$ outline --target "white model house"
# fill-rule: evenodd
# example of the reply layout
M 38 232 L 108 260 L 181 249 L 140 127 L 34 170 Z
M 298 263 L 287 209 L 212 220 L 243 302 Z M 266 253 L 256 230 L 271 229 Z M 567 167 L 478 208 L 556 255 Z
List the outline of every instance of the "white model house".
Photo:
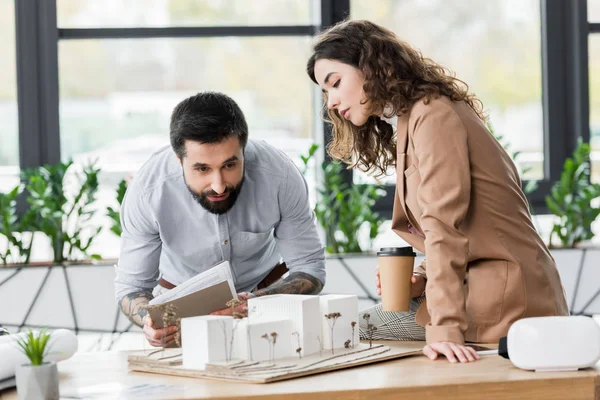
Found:
M 248 311 L 251 324 L 255 322 L 276 319 L 291 319 L 291 324 L 292 334 L 298 332 L 302 357 L 320 351 L 321 331 L 319 296 L 305 295 L 271 295 L 261 297 L 253 298 L 248 301 Z
M 181 321 L 182 359 L 183 368 L 197 369 L 204 370 L 207 363 L 226 360 L 229 358 L 228 349 L 229 339 L 231 338 L 233 317 L 229 316 L 203 316 L 184 318 Z
M 320 305 L 321 329 L 324 349 L 351 347 L 359 343 L 358 304 L 358 299 L 356 295 L 324 295 L 319 297 Z
M 247 318 L 233 321 L 235 339 L 232 358 L 241 360 L 254 361 L 267 361 L 282 358 L 293 357 L 296 353 L 294 343 L 296 339 L 292 337 L 291 322 L 289 319 L 278 319 L 267 321 L 260 321 L 254 322 Z
M 358 300 L 356 295 L 326 295 L 322 296 L 302 295 L 285 295 L 281 294 L 253 298 L 248 300 L 248 318 L 234 319 L 230 316 L 202 316 L 181 319 L 183 367 L 193 369 L 205 369 L 207 363 L 239 360 L 258 362 L 293 357 L 306 356 L 317 353 L 324 349 L 351 348 L 359 344 L 358 313 Z

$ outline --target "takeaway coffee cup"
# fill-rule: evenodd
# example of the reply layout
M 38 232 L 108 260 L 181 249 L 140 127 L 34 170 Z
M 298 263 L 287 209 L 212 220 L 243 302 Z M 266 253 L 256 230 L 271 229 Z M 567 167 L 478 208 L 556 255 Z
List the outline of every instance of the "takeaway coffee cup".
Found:
M 409 312 L 411 294 L 411 279 L 413 272 L 414 262 L 416 255 L 412 247 L 387 247 L 382 249 L 377 253 L 378 259 L 382 300 L 382 307 L 383 311 L 401 312 Z

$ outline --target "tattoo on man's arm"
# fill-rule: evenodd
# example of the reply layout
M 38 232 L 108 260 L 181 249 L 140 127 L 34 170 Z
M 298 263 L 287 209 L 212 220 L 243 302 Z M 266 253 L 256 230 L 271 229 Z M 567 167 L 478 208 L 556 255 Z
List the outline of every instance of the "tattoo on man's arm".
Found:
M 313 276 L 302 272 L 294 272 L 289 274 L 286 278 L 277 281 L 267 288 L 258 290 L 252 294 L 256 296 L 262 296 L 274 294 L 319 294 L 323 288 L 323 285 L 321 281 Z
M 145 307 L 153 297 L 151 291 L 140 291 L 138 292 L 131 293 L 122 298 L 120 304 L 120 308 L 130 321 L 139 326 L 143 326 L 143 319 L 148 313 Z

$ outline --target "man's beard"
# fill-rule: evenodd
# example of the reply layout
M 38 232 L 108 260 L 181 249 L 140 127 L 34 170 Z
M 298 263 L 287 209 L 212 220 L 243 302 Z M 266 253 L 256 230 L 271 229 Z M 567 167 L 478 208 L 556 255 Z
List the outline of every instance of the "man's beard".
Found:
M 187 183 L 184 176 L 184 181 L 187 188 L 194 199 L 204 208 L 208 211 L 214 214 L 224 214 L 230 210 L 235 204 L 244 183 L 244 176 L 238 185 L 234 186 L 230 186 L 228 185 L 223 193 L 219 194 L 212 190 L 207 190 L 200 193 L 195 192 Z M 207 196 L 216 196 L 225 194 L 229 192 L 229 196 L 223 200 L 215 202 L 209 200 Z

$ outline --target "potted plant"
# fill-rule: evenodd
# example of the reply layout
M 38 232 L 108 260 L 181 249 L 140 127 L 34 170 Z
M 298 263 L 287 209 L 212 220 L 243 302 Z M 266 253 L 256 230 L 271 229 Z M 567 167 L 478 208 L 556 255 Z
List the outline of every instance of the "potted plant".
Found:
M 90 222 L 96 211 L 94 207 L 95 198 L 98 188 L 98 175 L 100 171 L 93 163 L 83 167 L 82 173 L 76 175 L 77 183 L 73 196 L 67 196 L 65 177 L 74 162 L 61 163 L 24 170 L 22 174 L 29 194 L 27 201 L 30 205 L 30 210 L 38 217 L 36 229 L 48 237 L 52 244 L 54 262 L 59 263 L 79 257 L 89 257 L 93 259 L 101 259 L 98 254 L 88 254 L 88 250 L 94 240 L 101 230 L 101 226 L 95 227 Z
M 593 236 L 592 224 L 597 218 L 600 213 L 600 209 L 596 202 L 600 195 L 600 185 L 590 182 L 590 145 L 580 139 L 572 157 L 565 161 L 560 179 L 553 186 L 550 193 L 545 199 L 549 210 L 554 216 L 554 222 L 548 238 L 548 244 L 555 259 L 566 291 L 571 312 L 577 314 L 589 314 L 598 313 L 600 309 L 600 291 L 598 283 L 600 279 L 600 271 L 597 267 L 600 263 L 600 250 L 590 242 Z
M 600 196 L 600 184 L 590 183 L 590 145 L 580 140 L 572 158 L 566 158 L 560 180 L 554 184 L 549 195 L 545 199 L 549 210 L 556 216 L 548 241 L 549 247 L 572 248 L 580 246 L 593 239 L 592 224 L 600 213 L 600 208 L 592 205 L 592 201 Z
M 20 184 L 7 193 L 0 193 L 0 236 L 4 237 L 5 245 L 4 250 L 0 252 L 0 262 L 5 266 L 9 263 L 28 263 L 30 257 L 34 234 L 30 232 L 35 217 L 33 212 L 28 211 L 19 219 L 16 206 L 18 197 L 22 192 L 23 186 Z M 25 237 L 27 233 L 30 235 L 27 241 Z
M 325 233 L 327 241 L 326 251 L 331 254 L 363 253 L 366 249 L 362 249 L 359 241 L 358 232 L 366 226 L 368 230 L 368 250 L 372 245 L 373 241 L 379 233 L 383 220 L 373 209 L 376 201 L 386 193 L 377 186 L 362 184 L 348 185 L 341 176 L 344 166 L 340 163 L 335 161 L 330 163 L 322 162 L 323 184 L 317 189 L 320 196 L 316 203 L 314 211 L 319 222 Z M 313 144 L 306 156 L 300 156 L 304 164 L 303 172 L 306 173 L 319 145 Z
M 16 340 L 18 346 L 29 360 L 31 363 L 17 366 L 16 371 L 16 382 L 19 399 L 26 400 L 59 400 L 59 378 L 56 363 L 44 361 L 49 349 L 47 345 L 51 335 L 45 331 L 41 331 L 37 334 L 31 331 L 26 335 Z
M 100 257 L 89 250 L 103 227 L 99 226 L 96 196 L 98 190 L 100 169 L 94 163 L 80 167 L 69 162 L 23 170 L 22 175 L 23 184 L 0 197 L 0 242 L 0 254 L 7 265 L 0 269 L 0 302 L 8 304 L 16 297 L 29 307 L 8 307 L 0 315 L 0 325 L 11 326 L 49 326 L 76 330 L 121 331 L 130 326 L 126 318 L 121 316 L 114 298 L 114 262 L 100 262 Z M 35 231 L 35 247 L 44 246 L 49 242 L 53 251 L 52 261 L 30 263 L 31 243 Z M 27 190 L 28 210 L 19 219 L 16 210 L 16 198 L 23 189 Z M 117 198 L 118 204 L 124 193 L 124 184 L 121 184 Z M 120 234 L 120 225 L 110 230 Z M 116 207 L 113 212 L 120 213 Z M 4 251 L 4 242 L 8 245 Z
M 357 294 L 360 300 L 368 300 L 373 303 L 379 302 L 374 290 L 375 284 L 376 253 L 372 251 L 372 244 L 379 234 L 383 219 L 380 215 L 373 210 L 376 201 L 386 193 L 382 189 L 374 185 L 358 184 L 350 185 L 343 181 L 342 173 L 345 168 L 343 164 L 334 161 L 329 163 L 323 162 L 321 166 L 323 177 L 322 183 L 317 189 L 319 196 L 315 205 L 314 212 L 326 238 L 327 268 L 328 276 L 339 276 L 343 274 L 352 280 L 345 279 L 342 286 L 340 280 L 329 279 L 323 292 Z M 303 173 L 306 174 L 309 168 L 313 164 L 318 145 L 313 144 L 306 155 L 301 156 L 303 164 Z M 361 246 L 359 231 L 367 242 L 365 246 Z M 347 282 L 355 282 L 351 286 Z

